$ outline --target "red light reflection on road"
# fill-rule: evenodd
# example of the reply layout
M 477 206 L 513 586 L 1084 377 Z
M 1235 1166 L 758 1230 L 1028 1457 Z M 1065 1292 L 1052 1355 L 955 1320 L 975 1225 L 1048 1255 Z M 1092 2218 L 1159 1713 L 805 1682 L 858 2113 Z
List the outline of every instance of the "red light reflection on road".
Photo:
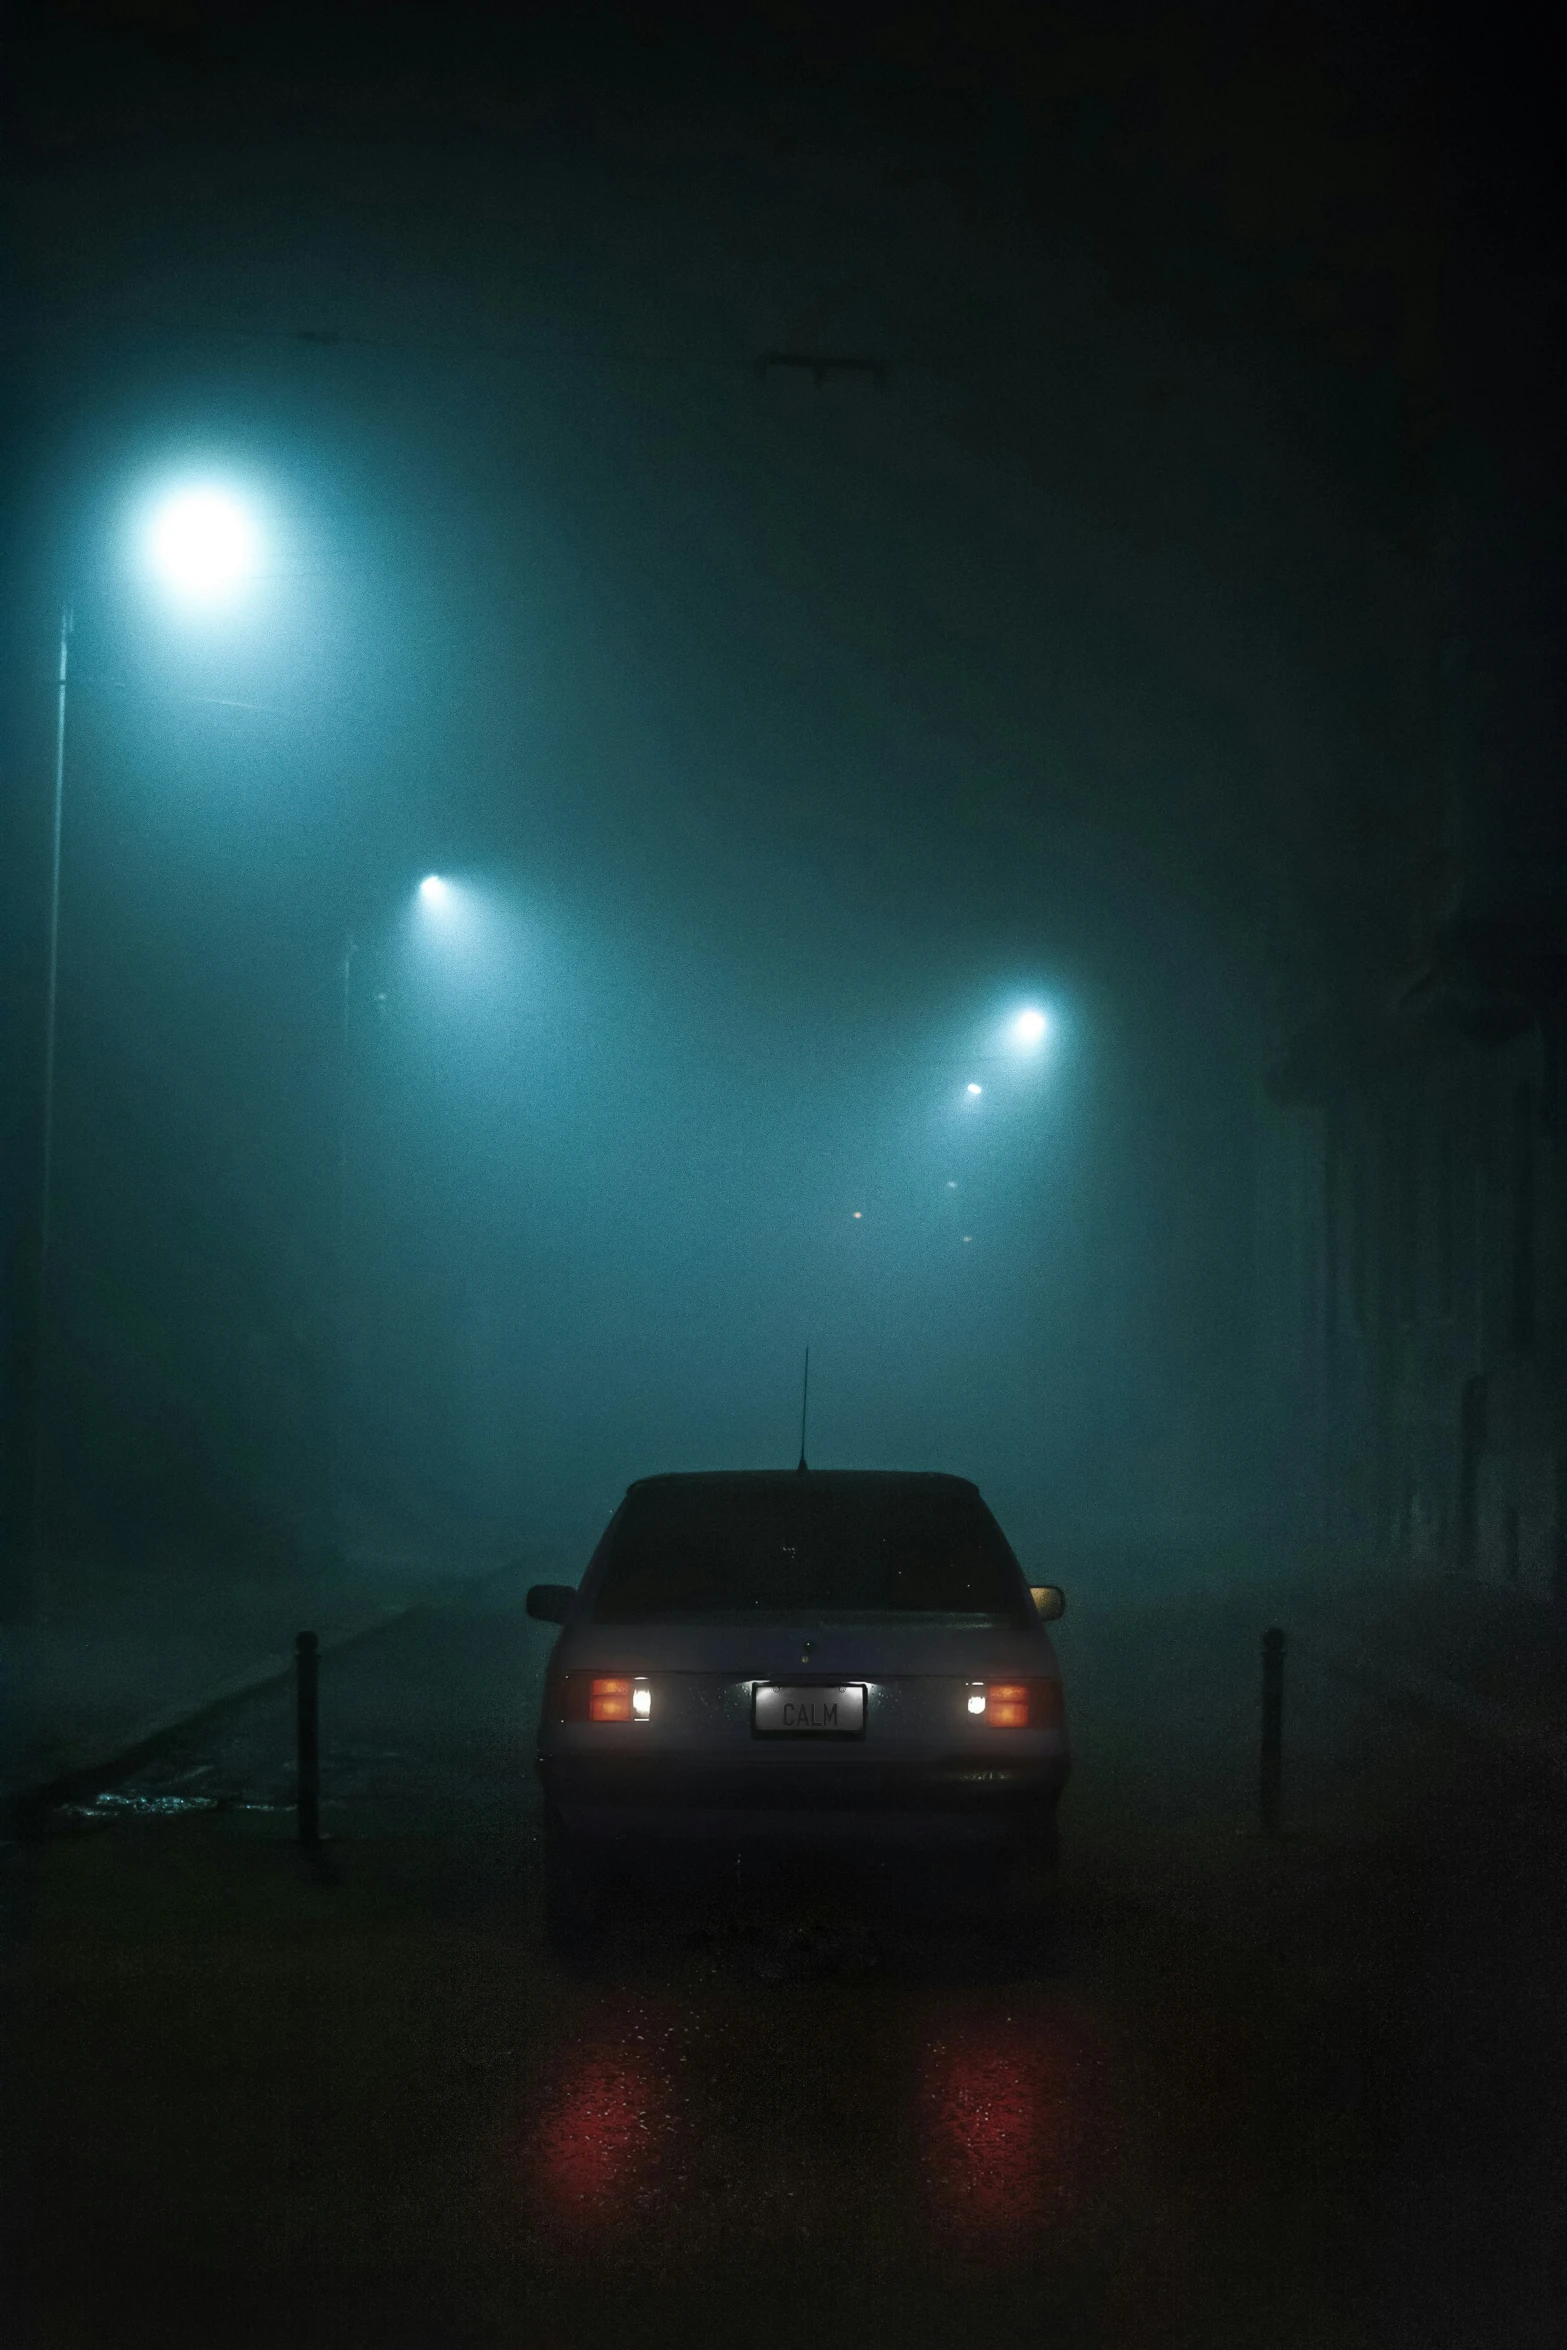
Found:
M 1083 2218 L 1106 2185 L 1106 2157 L 1111 2130 L 1108 2069 L 1096 2036 L 1081 2017 L 1065 2013 L 1046 2017 L 987 2016 L 960 2020 L 932 2036 L 926 2047 L 918 2086 L 923 2166 L 937 2231 L 947 2246 L 989 2256 L 1039 2242 L 1042 2232 Z
M 623 2033 L 605 2034 L 568 2050 L 548 2081 L 527 2137 L 524 2164 L 525 2195 L 536 2217 L 550 2232 L 577 2238 L 607 2238 L 632 2231 L 662 2200 L 662 2178 L 678 2119 L 664 2034 L 631 2022 Z

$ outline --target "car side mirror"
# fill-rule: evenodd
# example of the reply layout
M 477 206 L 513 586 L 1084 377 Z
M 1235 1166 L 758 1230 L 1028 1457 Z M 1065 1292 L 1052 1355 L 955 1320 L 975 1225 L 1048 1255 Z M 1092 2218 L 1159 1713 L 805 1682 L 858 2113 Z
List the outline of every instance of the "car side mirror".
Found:
M 540 1584 L 529 1588 L 526 1600 L 526 1611 L 529 1617 L 541 1621 L 563 1625 L 568 1619 L 577 1596 L 575 1587 L 552 1584 Z
M 1064 1590 L 1057 1586 L 1047 1584 L 1029 1587 L 1040 1620 L 1047 1622 L 1059 1620 L 1066 1612 L 1066 1596 Z

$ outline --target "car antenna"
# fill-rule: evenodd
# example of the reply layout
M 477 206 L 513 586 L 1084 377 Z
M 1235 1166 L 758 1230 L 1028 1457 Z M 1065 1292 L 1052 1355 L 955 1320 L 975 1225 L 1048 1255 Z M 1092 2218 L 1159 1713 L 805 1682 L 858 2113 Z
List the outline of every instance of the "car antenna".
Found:
M 802 1399 L 801 1439 L 798 1473 L 807 1473 L 806 1446 L 806 1430 L 808 1399 L 809 1371 L 809 1347 L 805 1351 Z

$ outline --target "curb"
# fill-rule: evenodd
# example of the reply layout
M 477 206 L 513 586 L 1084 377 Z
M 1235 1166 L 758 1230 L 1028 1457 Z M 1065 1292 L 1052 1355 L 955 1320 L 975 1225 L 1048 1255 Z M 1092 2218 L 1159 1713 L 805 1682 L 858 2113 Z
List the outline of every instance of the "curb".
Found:
M 175 1738 L 254 1695 L 293 1680 L 295 1658 L 272 1656 L 223 1682 L 196 1701 L 184 1702 L 144 1720 L 106 1751 L 44 1781 L 21 1785 L 0 1797 L 0 1810 L 14 1831 L 22 1832 L 53 1808 L 102 1787 L 151 1761 Z M 321 1643 L 320 1656 L 335 1655 L 424 1610 L 452 1608 L 472 1599 L 494 1583 L 520 1570 L 513 1561 L 461 1582 L 445 1597 L 433 1600 L 428 1595 L 390 1605 L 336 1633 Z

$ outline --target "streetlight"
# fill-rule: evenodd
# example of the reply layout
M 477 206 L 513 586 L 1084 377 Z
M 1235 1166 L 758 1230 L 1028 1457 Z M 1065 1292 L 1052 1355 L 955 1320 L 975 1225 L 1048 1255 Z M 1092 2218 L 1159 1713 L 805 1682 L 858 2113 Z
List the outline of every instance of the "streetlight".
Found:
M 230 598 L 257 571 L 263 539 L 254 511 L 230 489 L 220 483 L 194 482 L 163 494 L 144 516 L 142 535 L 147 566 L 164 585 L 186 602 L 208 604 Z
M 25 1563 L 15 1589 L 4 1594 L 4 1612 L 29 1621 L 42 1557 L 44 1505 L 44 1361 L 52 1228 L 62 854 L 70 650 L 76 625 L 70 598 L 62 603 L 59 624 L 44 1031 L 44 1062 L 36 1256 L 33 1286 L 34 1326 L 25 1442 L 29 1450 Z M 210 604 L 229 599 L 257 571 L 264 537 L 255 512 L 234 490 L 219 482 L 192 479 L 164 491 L 141 510 L 139 534 L 144 568 L 183 603 Z

